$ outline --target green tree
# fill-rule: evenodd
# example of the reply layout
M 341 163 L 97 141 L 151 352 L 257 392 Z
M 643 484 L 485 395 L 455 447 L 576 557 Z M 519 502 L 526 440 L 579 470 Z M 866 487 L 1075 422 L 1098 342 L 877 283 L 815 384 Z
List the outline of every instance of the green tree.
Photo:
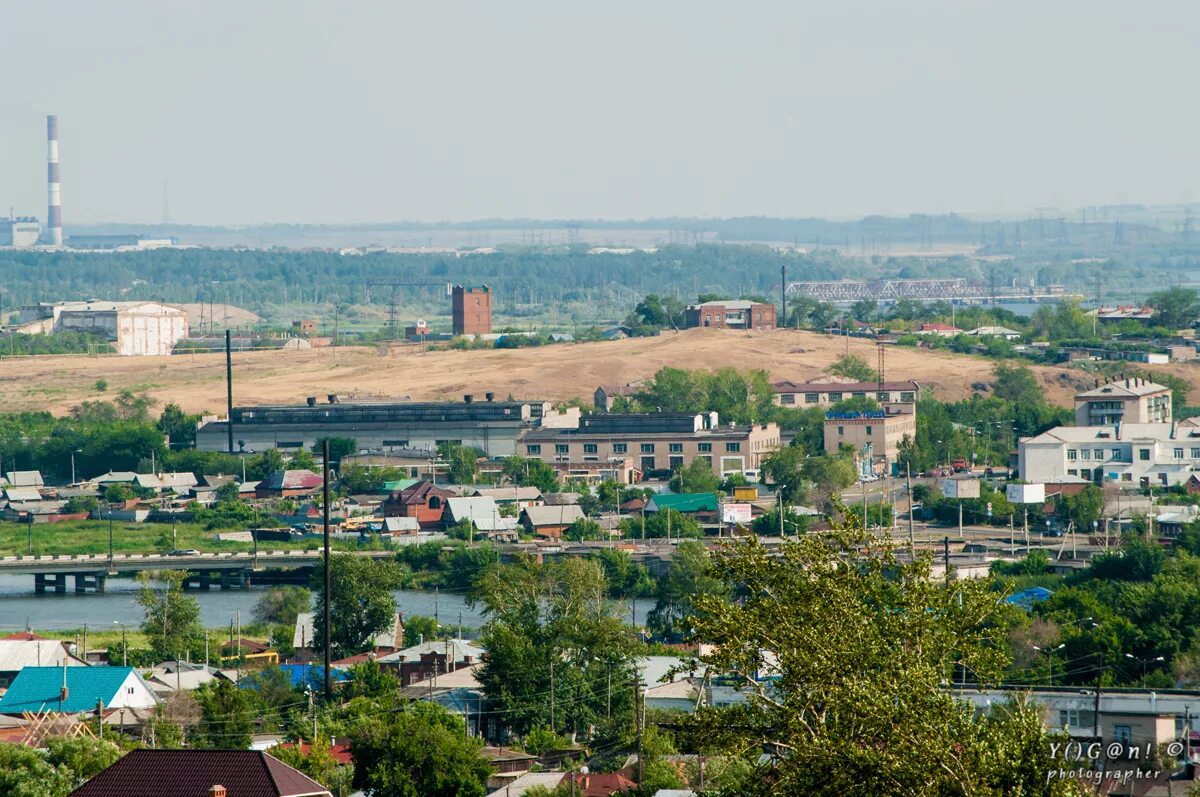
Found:
M 416 645 L 423 641 L 431 641 L 441 638 L 444 634 L 443 628 L 434 618 L 421 615 L 405 616 L 404 624 L 403 641 L 406 647 Z
M 994 396 L 1018 405 L 1040 406 L 1044 401 L 1044 392 L 1032 370 L 1026 365 L 1000 363 L 994 367 Z
M 711 463 L 701 457 L 697 457 L 689 464 L 677 470 L 670 480 L 669 486 L 674 493 L 714 493 L 720 488 L 720 480 L 714 472 Z
M 618 598 L 620 597 L 629 598 L 650 594 L 655 582 L 644 564 L 634 562 L 632 556 L 628 551 L 611 548 L 603 548 L 594 552 L 591 556 L 603 566 L 610 597 Z
M 159 661 L 182 658 L 190 654 L 203 639 L 204 631 L 200 623 L 200 612 L 197 600 L 183 591 L 183 581 L 187 575 L 185 571 L 169 570 L 142 573 L 139 577 L 139 590 L 136 600 L 143 610 L 144 618 L 141 626 L 153 653 Z
M 703 537 L 703 531 L 698 521 L 694 517 L 669 508 L 653 513 L 646 513 L 628 517 L 621 522 L 621 529 L 624 536 L 631 539 L 646 538 L 663 538 L 678 539 Z
M 355 454 L 358 450 L 357 440 L 353 438 L 332 436 L 319 438 L 310 449 L 315 456 L 323 455 L 324 440 L 328 439 L 330 452 L 330 466 L 340 468 L 343 457 Z
M 478 449 L 453 443 L 443 443 L 438 446 L 438 457 L 447 462 L 448 478 L 452 484 L 475 484 L 478 480 L 478 460 L 485 456 L 484 452 Z
M 722 583 L 711 575 L 711 556 L 703 544 L 695 541 L 688 541 L 680 544 L 673 552 L 669 569 L 658 581 L 655 606 L 647 616 L 647 626 L 652 632 L 661 637 L 673 640 L 690 635 L 684 621 L 693 611 L 693 600 L 701 594 L 728 595 L 728 591 Z
M 1200 294 L 1193 288 L 1174 287 L 1150 294 L 1145 302 L 1156 311 L 1154 320 L 1157 325 L 1172 329 L 1188 328 L 1194 325 L 1200 312 Z
M 563 538 L 574 542 L 603 539 L 607 536 L 599 523 L 589 518 L 580 518 L 572 523 L 563 533 Z
M 1074 522 L 1077 530 L 1086 533 L 1093 529 L 1093 523 L 1099 520 L 1103 510 L 1104 498 L 1102 490 L 1097 485 L 1087 485 L 1079 494 L 1060 497 L 1057 508 L 1060 517 L 1069 522 Z
M 845 354 L 832 364 L 829 369 L 831 373 L 861 382 L 872 382 L 878 379 L 877 372 L 862 358 L 852 354 Z
M 333 754 L 329 739 L 321 735 L 310 741 L 306 751 L 299 746 L 278 746 L 271 749 L 271 756 L 296 769 L 317 782 L 327 787 L 336 795 L 346 793 L 352 782 L 354 769 L 352 765 L 342 765 Z
M 299 613 L 309 611 L 312 605 L 312 592 L 304 587 L 289 585 L 271 587 L 262 594 L 256 603 L 253 612 L 256 621 L 268 624 L 294 626 Z
M 78 785 L 67 771 L 54 766 L 37 750 L 18 744 L 0 743 L 0 793 L 10 797 L 64 797 Z
M 352 731 L 351 744 L 355 758 L 354 787 L 366 790 L 373 797 L 481 797 L 488 792 L 484 786 L 492 768 L 478 753 L 482 742 L 467 735 L 463 721 L 436 704 L 417 702 L 405 711 L 361 724 Z
M 194 691 L 202 713 L 202 721 L 197 726 L 192 736 L 195 746 L 204 749 L 246 749 L 250 746 L 256 718 L 262 712 L 257 694 L 251 689 L 242 689 L 225 679 L 216 679 Z
M 194 447 L 197 425 L 202 415 L 184 413 L 176 403 L 169 403 L 164 408 L 156 424 L 158 430 L 169 439 L 170 447 L 177 450 Z
M 696 593 L 692 618 L 697 637 L 715 644 L 700 662 L 732 679 L 749 699 L 743 705 L 702 709 L 686 719 L 696 745 L 740 750 L 765 744 L 786 752 L 745 785 L 747 794 L 939 795 L 948 794 L 1064 794 L 1068 787 L 1046 783 L 1050 748 L 1037 711 L 1017 703 L 983 718 L 942 687 L 959 664 L 986 683 L 997 680 L 1006 661 L 992 641 L 997 613 L 996 597 L 983 582 L 957 582 L 951 586 L 930 577 L 930 556 L 908 560 L 866 536 L 838 528 L 830 535 L 786 543 L 780 555 L 772 555 L 751 539 L 716 553 L 711 573 L 728 590 L 736 589 L 743 598 L 734 604 L 718 591 Z
M 394 563 L 374 560 L 349 554 L 334 553 L 331 560 L 331 614 L 339 619 L 334 625 L 331 643 L 333 658 L 342 658 L 367 650 L 374 638 L 393 623 L 396 615 L 396 604 L 392 591 L 400 586 L 402 575 Z M 325 595 L 323 589 L 324 567 L 323 562 L 315 568 L 313 583 L 318 595 L 314 612 L 314 649 L 323 649 L 325 637 L 324 618 Z
M 633 676 L 632 658 L 635 642 L 631 628 L 623 622 L 624 608 L 610 600 L 603 568 L 594 560 L 575 558 L 540 566 L 526 556 L 511 563 L 493 566 L 480 579 L 470 599 L 483 608 L 486 619 L 480 643 L 489 652 L 477 674 L 491 711 L 520 736 L 537 727 L 549 726 L 553 732 L 581 732 L 605 718 L 629 717 L 633 707 L 630 691 L 611 687 Z M 551 688 L 556 708 L 551 723 Z
M 537 487 L 543 494 L 557 492 L 559 487 L 557 474 L 552 466 L 538 459 L 528 458 L 517 456 L 512 456 L 503 459 L 502 470 L 503 475 L 512 485 Z
M 807 456 L 802 447 L 795 445 L 787 445 L 770 452 L 761 462 L 761 471 L 767 482 L 775 486 L 785 503 L 794 504 L 804 500 L 805 491 L 803 470 Z

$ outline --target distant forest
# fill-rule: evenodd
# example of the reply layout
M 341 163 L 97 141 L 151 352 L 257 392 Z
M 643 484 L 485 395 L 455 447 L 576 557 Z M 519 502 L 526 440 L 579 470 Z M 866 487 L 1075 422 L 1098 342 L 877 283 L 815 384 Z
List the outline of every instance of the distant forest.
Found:
M 492 254 L 372 254 L 343 256 L 335 252 L 270 249 L 165 249 L 142 252 L 104 253 L 0 251 L 0 312 L 39 301 L 94 298 L 229 303 L 278 319 L 302 306 L 345 307 L 387 306 L 395 293 L 405 321 L 423 307 L 435 315 L 449 312 L 444 289 L 408 286 L 395 289 L 383 283 L 431 281 L 493 286 L 497 316 L 517 323 L 526 318 L 565 324 L 624 318 L 642 296 L 652 293 L 693 301 L 698 294 L 779 299 L 780 269 L 786 265 L 788 281 L 884 278 L 963 277 L 985 284 L 1019 286 L 1059 284 L 1090 297 L 1098 287 L 1104 296 L 1127 300 L 1171 284 L 1194 282 L 1200 267 L 1200 244 L 1187 229 L 1173 234 L 1148 225 L 1123 227 L 1114 222 L 996 223 L 991 228 L 953 216 L 937 217 L 935 239 L 952 236 L 948 225 L 960 224 L 964 232 L 987 235 L 989 243 L 980 252 L 994 257 L 871 255 L 866 241 L 867 256 L 847 257 L 844 240 L 804 252 L 780 251 L 767 246 L 708 243 L 663 246 L 656 251 L 588 254 L 586 243 L 552 247 L 510 246 Z M 820 222 L 847 239 L 875 226 L 891 245 L 930 229 L 933 222 L 881 218 L 848 223 Z M 736 223 L 743 234 L 759 222 L 761 237 L 784 237 L 772 225 L 802 224 L 802 220 L 706 220 L 707 226 Z

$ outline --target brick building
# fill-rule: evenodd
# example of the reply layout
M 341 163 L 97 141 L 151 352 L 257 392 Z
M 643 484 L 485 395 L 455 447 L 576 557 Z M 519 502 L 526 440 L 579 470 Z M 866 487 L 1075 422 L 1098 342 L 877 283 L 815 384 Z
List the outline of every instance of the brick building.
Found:
M 688 328 L 700 327 L 738 329 L 774 329 L 776 325 L 776 305 L 767 303 L 759 303 L 746 300 L 719 300 L 688 306 L 685 315 L 685 323 Z
M 452 314 L 453 334 L 458 335 L 484 335 L 492 333 L 492 293 L 490 287 L 486 285 L 473 288 L 465 288 L 461 285 L 454 285 L 452 291 Z
M 824 424 L 824 447 L 827 454 L 836 454 L 844 445 L 852 448 L 860 466 L 860 473 L 864 475 L 883 475 L 897 461 L 900 443 L 905 436 L 916 438 L 916 404 L 897 404 L 889 405 L 883 410 L 847 413 L 827 412 Z

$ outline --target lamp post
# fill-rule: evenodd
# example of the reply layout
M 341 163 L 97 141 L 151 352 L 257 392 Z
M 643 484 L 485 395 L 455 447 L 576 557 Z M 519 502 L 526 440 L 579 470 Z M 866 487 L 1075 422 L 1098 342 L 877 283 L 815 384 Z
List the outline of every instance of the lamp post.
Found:
M 1031 647 L 1039 653 L 1043 653 L 1047 655 L 1049 668 L 1049 685 L 1053 687 L 1053 656 L 1055 652 L 1062 650 L 1065 646 L 1065 642 L 1055 647 L 1045 649 L 1035 645 Z
M 70 458 L 71 470 L 71 486 L 77 485 L 76 472 L 75 454 L 82 452 L 79 449 L 71 450 Z
M 1145 689 L 1145 682 L 1148 663 L 1160 662 L 1164 662 L 1165 658 L 1162 656 L 1152 657 L 1144 659 L 1125 653 L 1124 657 L 1141 664 L 1141 688 Z

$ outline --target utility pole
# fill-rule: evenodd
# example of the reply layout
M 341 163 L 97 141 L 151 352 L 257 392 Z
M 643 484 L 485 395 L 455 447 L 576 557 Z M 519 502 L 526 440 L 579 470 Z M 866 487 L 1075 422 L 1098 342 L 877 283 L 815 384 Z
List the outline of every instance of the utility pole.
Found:
M 229 454 L 234 454 L 234 447 L 232 411 L 233 407 L 232 374 L 231 339 L 231 332 L 226 328 L 225 335 L 226 371 L 227 391 L 227 450 Z
M 908 505 L 908 539 L 910 556 L 915 556 L 915 540 L 913 510 L 913 504 L 911 478 L 911 465 L 906 462 L 906 486 L 909 498 Z
M 638 783 L 642 782 L 644 778 L 644 762 L 643 747 L 644 725 L 645 721 L 643 700 L 641 690 L 644 685 L 639 678 L 632 683 L 635 691 L 635 729 L 637 740 L 637 761 Z
M 960 498 L 958 509 L 958 522 L 960 540 L 964 538 L 963 517 L 963 506 L 962 501 Z
M 324 571 L 323 575 L 324 649 L 324 696 L 327 702 L 332 699 L 331 666 L 331 548 L 330 517 L 330 506 L 329 437 L 323 439 L 322 454 L 323 483 L 322 487 L 323 503 Z
M 1024 506 L 1023 524 L 1023 528 L 1025 541 L 1026 553 L 1028 555 L 1030 548 L 1030 540 L 1028 518 L 1028 506 Z
M 555 705 L 554 670 L 554 663 L 552 658 L 549 665 L 550 689 L 550 725 L 551 733 L 554 733 L 555 727 Z
M 88 625 L 86 622 L 83 627 L 82 642 L 82 658 L 85 663 L 87 660 L 87 645 Z
M 949 547 L 949 537 L 945 535 L 943 540 L 944 556 L 944 562 L 945 578 L 947 586 L 949 587 L 951 580 L 950 558 Z
M 1097 669 L 1095 694 L 1094 699 L 1094 720 L 1093 735 L 1098 742 L 1100 740 L 1101 730 L 1101 700 L 1103 669 L 1103 654 L 1098 652 L 1100 663 Z M 1190 738 L 1190 729 L 1188 731 L 1189 736 Z

